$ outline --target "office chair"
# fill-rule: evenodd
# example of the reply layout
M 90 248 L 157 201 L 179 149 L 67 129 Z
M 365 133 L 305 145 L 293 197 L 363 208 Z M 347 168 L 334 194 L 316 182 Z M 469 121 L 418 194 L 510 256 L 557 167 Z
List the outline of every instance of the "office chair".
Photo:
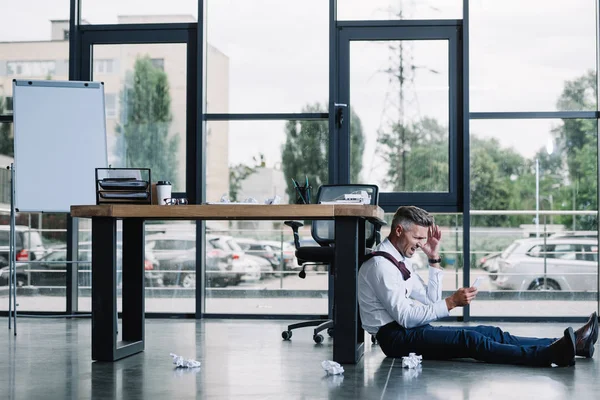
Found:
M 305 278 L 306 274 L 305 269 L 307 264 L 328 264 L 330 277 L 329 282 L 329 299 L 331 299 L 333 291 L 331 275 L 333 275 L 335 260 L 334 238 L 335 230 L 334 220 L 317 220 L 312 222 L 311 235 L 320 246 L 300 246 L 298 228 L 304 225 L 297 221 L 285 221 L 284 223 L 292 228 L 296 250 L 295 254 L 298 262 L 302 269 L 299 274 L 299 278 Z M 360 193 L 364 190 L 369 196 L 371 205 L 378 205 L 378 187 L 374 185 L 352 184 L 345 184 L 341 185 L 324 185 L 319 188 L 316 203 L 332 202 L 343 199 L 345 194 Z M 329 336 L 333 336 L 334 323 L 332 319 L 333 311 L 330 304 L 328 319 L 322 319 L 306 321 L 289 325 L 286 331 L 282 331 L 282 339 L 289 340 L 292 336 L 292 330 L 304 327 L 314 327 L 313 340 L 318 344 L 325 340 L 319 332 L 326 330 Z M 366 221 L 365 226 L 365 234 L 366 248 L 370 248 L 380 241 L 380 227 Z

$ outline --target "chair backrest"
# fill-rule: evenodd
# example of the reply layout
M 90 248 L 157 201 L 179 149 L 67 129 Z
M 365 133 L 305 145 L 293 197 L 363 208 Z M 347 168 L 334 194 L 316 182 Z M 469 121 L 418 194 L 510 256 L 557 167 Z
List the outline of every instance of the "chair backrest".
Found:
M 329 202 L 333 202 L 337 200 L 344 199 L 345 194 L 359 193 L 365 190 L 370 197 L 370 205 L 378 205 L 378 186 L 366 184 L 342 184 L 338 185 L 323 185 L 319 187 L 316 203 Z M 335 228 L 334 221 L 330 220 L 316 220 L 312 222 L 311 234 L 314 240 L 321 246 L 331 246 L 335 241 Z M 377 232 L 376 228 L 372 223 L 366 222 L 365 225 L 366 230 L 365 235 L 367 247 L 372 247 L 375 241 Z

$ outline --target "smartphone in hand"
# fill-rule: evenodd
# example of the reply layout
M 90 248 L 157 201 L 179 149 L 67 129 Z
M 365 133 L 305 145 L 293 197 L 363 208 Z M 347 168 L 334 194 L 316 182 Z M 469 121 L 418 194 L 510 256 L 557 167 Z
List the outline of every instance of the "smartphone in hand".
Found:
M 476 279 L 471 286 L 472 287 L 478 288 L 483 281 L 484 278 L 483 277 L 480 277 L 476 278 Z

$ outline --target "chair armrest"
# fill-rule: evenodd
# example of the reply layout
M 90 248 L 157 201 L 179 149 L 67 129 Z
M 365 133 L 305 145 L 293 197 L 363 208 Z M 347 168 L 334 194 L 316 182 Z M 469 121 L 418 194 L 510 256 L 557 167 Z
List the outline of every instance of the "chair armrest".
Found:
M 298 233 L 299 227 L 303 227 L 303 223 L 296 221 L 284 221 L 284 224 L 291 227 L 293 231 L 294 243 L 296 249 L 300 249 L 299 235 L 299 231 Z

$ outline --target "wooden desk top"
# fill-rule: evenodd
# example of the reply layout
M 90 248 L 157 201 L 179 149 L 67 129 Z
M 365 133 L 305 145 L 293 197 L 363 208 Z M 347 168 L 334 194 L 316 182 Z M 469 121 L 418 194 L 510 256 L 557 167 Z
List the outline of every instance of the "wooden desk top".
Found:
M 275 220 L 298 219 L 312 220 L 323 219 L 332 219 L 336 217 L 351 216 L 357 216 L 366 218 L 373 222 L 385 225 L 384 212 L 379 206 L 369 205 L 323 204 L 297 205 L 251 205 L 247 204 L 205 205 L 142 205 L 113 204 L 109 205 L 71 205 L 71 216 L 85 218 L 99 217 L 120 218 L 134 218 L 172 220 L 198 219 L 205 220 Z

